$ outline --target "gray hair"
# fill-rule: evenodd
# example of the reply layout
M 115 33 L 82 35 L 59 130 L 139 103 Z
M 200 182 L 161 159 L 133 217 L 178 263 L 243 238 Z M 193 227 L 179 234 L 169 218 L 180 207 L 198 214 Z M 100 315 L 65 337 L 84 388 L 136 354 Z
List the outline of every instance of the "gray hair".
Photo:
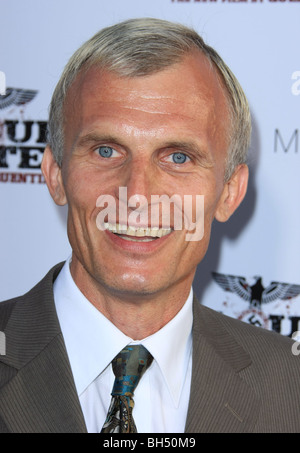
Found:
M 148 18 L 128 20 L 106 28 L 102 29 L 76 51 L 67 64 L 53 94 L 50 106 L 48 129 L 48 141 L 57 162 L 61 167 L 63 157 L 64 141 L 64 101 L 71 84 L 82 69 L 87 69 L 95 65 L 114 72 L 123 77 L 139 77 L 152 74 L 162 70 L 180 61 L 188 54 L 196 50 L 201 51 L 208 59 L 219 75 L 228 100 L 230 113 L 229 138 L 230 143 L 227 153 L 225 180 L 229 179 L 236 166 L 246 162 L 251 133 L 251 120 L 248 102 L 242 88 L 234 75 L 215 50 L 204 43 L 203 39 L 192 29 L 182 25 L 158 19 Z

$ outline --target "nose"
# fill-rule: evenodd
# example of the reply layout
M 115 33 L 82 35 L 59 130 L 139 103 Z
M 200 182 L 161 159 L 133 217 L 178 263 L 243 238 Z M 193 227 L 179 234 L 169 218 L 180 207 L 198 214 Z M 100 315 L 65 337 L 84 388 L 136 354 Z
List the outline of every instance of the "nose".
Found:
M 157 199 L 157 196 L 166 195 L 168 186 L 165 174 L 160 168 L 158 163 L 155 159 L 145 155 L 136 156 L 135 156 L 127 163 L 126 167 L 122 169 L 122 173 L 119 180 L 121 185 L 127 189 L 123 191 L 119 190 L 118 197 L 119 201 L 119 214 L 120 220 L 124 220 L 126 215 L 128 216 L 128 221 L 134 225 L 137 223 L 141 225 L 149 225 L 151 222 L 152 228 L 161 224 L 170 224 L 168 209 L 162 207 L 162 202 Z M 164 216 L 168 217 L 165 222 Z M 153 200 L 152 196 L 156 196 Z
M 144 157 L 137 157 L 132 159 L 130 163 L 125 167 L 122 179 L 123 186 L 127 188 L 127 198 L 131 200 L 136 206 L 138 202 L 140 208 L 142 208 L 145 204 L 150 203 L 151 195 L 156 194 L 155 191 L 157 188 L 157 172 L 155 171 L 154 164 L 148 159 Z

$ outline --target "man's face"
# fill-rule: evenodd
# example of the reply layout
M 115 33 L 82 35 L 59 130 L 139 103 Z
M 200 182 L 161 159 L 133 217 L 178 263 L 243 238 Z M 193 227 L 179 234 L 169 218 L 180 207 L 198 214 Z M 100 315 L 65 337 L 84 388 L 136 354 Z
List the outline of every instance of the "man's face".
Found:
M 65 105 L 65 153 L 61 171 L 57 168 L 58 189 L 53 196 L 58 205 L 67 201 L 69 206 L 68 233 L 73 252 L 71 271 L 78 286 L 85 290 L 89 287 L 125 298 L 131 298 L 154 294 L 162 294 L 170 289 L 185 293 L 191 285 L 197 265 L 203 258 L 208 246 L 212 221 L 215 216 L 224 221 L 230 214 L 223 208 L 228 186 L 224 184 L 225 161 L 227 148 L 228 114 L 227 103 L 215 72 L 201 54 L 187 56 L 182 62 L 151 76 L 132 78 L 122 78 L 94 67 L 78 76 L 68 93 Z M 117 223 L 124 223 L 127 219 L 118 219 L 118 210 L 125 200 L 120 200 L 119 187 L 126 187 L 128 199 L 134 195 L 137 202 L 148 201 L 151 208 L 151 195 L 177 195 L 183 200 L 185 194 L 195 199 L 197 195 L 204 195 L 204 237 L 199 241 L 187 241 L 187 230 L 173 230 L 162 237 L 150 238 L 149 229 L 144 238 L 140 229 L 134 236 L 116 234 L 108 229 L 104 231 L 97 226 L 97 217 L 103 208 L 96 205 L 100 195 L 112 196 L 117 206 Z M 132 208 L 125 211 L 129 215 Z

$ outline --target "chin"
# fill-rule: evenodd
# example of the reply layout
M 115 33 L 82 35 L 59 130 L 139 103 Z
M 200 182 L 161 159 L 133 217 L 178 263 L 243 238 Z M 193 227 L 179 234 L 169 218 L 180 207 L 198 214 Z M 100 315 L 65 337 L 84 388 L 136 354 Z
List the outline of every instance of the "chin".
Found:
M 126 274 L 121 277 L 117 278 L 105 285 L 107 290 L 111 293 L 118 297 L 126 299 L 130 298 L 134 299 L 137 297 L 141 297 L 152 296 L 159 292 L 162 289 L 160 284 L 156 283 L 153 279 L 147 278 L 145 276 L 138 274 Z

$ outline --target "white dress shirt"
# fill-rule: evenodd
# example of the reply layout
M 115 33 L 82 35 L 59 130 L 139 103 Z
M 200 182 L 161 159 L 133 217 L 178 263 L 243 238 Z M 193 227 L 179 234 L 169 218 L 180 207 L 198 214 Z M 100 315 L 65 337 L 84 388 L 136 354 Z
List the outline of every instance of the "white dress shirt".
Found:
M 110 403 L 114 377 L 111 364 L 112 359 L 128 344 L 143 344 L 149 351 L 154 359 L 150 367 L 142 377 L 134 393 L 134 407 L 133 414 L 138 433 L 184 433 L 190 393 L 192 361 L 192 289 L 185 304 L 178 314 L 166 325 L 156 333 L 140 341 L 135 342 L 125 335 L 88 301 L 75 284 L 72 278 L 69 267 L 70 257 L 63 267 L 54 284 L 54 298 L 59 320 L 66 346 L 75 383 L 87 427 L 88 433 L 99 433 L 104 423 Z

